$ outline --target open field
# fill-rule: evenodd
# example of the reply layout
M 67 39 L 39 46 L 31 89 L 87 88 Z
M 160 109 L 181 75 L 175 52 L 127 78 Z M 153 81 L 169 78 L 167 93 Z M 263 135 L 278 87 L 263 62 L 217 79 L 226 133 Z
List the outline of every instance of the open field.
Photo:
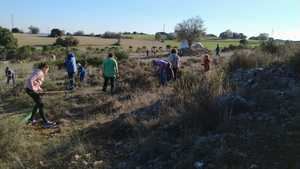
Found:
M 135 38 L 133 39 L 124 39 L 121 41 L 121 45 L 126 49 L 130 46 L 134 48 L 136 48 L 146 46 L 147 48 L 151 48 L 153 46 L 161 47 L 165 47 L 167 45 L 171 45 L 172 47 L 176 46 L 178 47 L 179 46 L 179 42 L 175 40 L 173 41 L 168 40 L 163 43 L 154 40 L 154 36 L 152 35 L 125 35 L 127 36 Z M 54 43 L 56 38 L 53 38 L 35 35 L 27 34 L 14 34 L 14 35 L 18 40 L 19 45 L 21 46 L 28 45 L 37 46 L 46 45 L 50 45 Z M 80 42 L 79 47 L 79 48 L 84 49 L 87 47 L 92 47 L 103 48 L 107 46 L 111 46 L 113 44 L 117 42 L 117 40 L 115 39 L 106 39 L 94 37 L 77 36 L 76 38 L 78 38 Z M 219 44 L 221 48 L 227 47 L 230 45 L 239 45 L 239 40 L 220 40 L 210 39 L 206 39 L 201 41 L 204 46 L 210 50 L 214 50 L 216 48 L 217 44 Z M 258 41 L 254 41 L 250 40 L 249 43 L 251 47 L 259 46 L 260 42 Z
M 55 42 L 56 38 L 47 37 L 43 36 L 27 34 L 14 34 L 14 35 L 18 40 L 19 47 L 20 46 L 29 45 L 34 46 L 51 45 Z M 93 47 L 102 48 L 113 45 L 113 44 L 117 42 L 117 40 L 115 39 L 106 39 L 94 37 L 76 36 L 76 38 L 80 41 L 79 48 L 84 49 L 87 47 Z M 145 40 L 135 39 L 124 39 L 121 41 L 121 45 L 126 49 L 130 46 L 134 48 L 146 46 L 146 47 L 150 48 L 153 46 L 164 46 L 164 44 L 156 41 Z

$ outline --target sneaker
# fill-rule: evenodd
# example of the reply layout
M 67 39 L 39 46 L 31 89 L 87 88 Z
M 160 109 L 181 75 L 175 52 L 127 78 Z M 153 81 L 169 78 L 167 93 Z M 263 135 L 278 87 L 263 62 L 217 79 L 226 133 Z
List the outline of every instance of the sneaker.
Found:
M 27 122 L 28 126 L 29 124 L 31 125 L 35 125 L 39 122 L 36 120 L 28 120 Z
M 42 127 L 47 128 L 53 128 L 57 127 L 55 122 L 48 121 L 42 125 L 44 126 Z

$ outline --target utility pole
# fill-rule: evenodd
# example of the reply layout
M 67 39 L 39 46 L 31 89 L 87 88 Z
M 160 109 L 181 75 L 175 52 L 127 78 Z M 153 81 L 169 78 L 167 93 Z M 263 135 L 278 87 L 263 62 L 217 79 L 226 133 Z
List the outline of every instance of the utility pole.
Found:
M 11 14 L 11 31 L 14 27 L 14 16 L 15 15 Z
M 165 24 L 163 24 L 163 32 L 165 32 Z

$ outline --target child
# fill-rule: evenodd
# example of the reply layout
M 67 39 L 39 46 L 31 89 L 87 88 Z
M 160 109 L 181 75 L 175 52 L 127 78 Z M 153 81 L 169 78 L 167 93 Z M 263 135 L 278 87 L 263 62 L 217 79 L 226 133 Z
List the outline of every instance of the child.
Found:
M 210 70 L 210 64 L 209 55 L 206 54 L 203 59 L 203 64 L 202 64 L 204 67 L 204 71 L 206 72 Z
M 14 86 L 15 84 L 15 72 L 8 67 L 6 67 L 5 71 L 5 75 L 7 79 L 7 85 L 9 85 L 11 79 Z
M 74 53 L 68 53 L 67 57 L 65 61 L 65 66 L 68 74 L 69 82 L 69 83 L 67 87 L 68 90 L 72 90 L 75 89 L 75 78 L 77 70 L 76 57 Z
M 86 71 L 84 67 L 85 66 L 82 66 L 79 62 L 78 67 L 78 75 L 80 79 L 81 84 L 83 82 L 84 82 Z
M 154 67 L 156 71 L 159 75 L 160 83 L 160 85 L 165 86 L 167 81 L 174 78 L 174 75 L 171 64 L 167 61 L 163 60 L 153 60 L 153 62 L 152 62 Z M 169 78 L 167 77 L 170 76 Z
M 171 55 L 170 53 L 168 60 L 172 65 L 172 69 L 174 74 L 174 78 L 175 80 L 177 79 L 180 66 L 180 58 L 178 54 L 177 55 L 177 51 L 176 49 L 172 49 L 171 51 Z
M 32 98 L 35 103 L 35 105 L 32 111 L 32 114 L 28 122 L 34 125 L 37 121 L 36 122 L 35 116 L 38 110 L 43 122 L 44 129 L 45 128 L 50 128 L 56 125 L 55 123 L 47 120 L 44 113 L 44 105 L 41 96 L 41 92 L 43 92 L 41 86 L 43 83 L 45 77 L 48 73 L 49 69 L 49 66 L 45 63 L 41 63 L 38 67 L 38 69 L 34 70 L 30 77 L 27 79 L 25 89 L 26 93 Z

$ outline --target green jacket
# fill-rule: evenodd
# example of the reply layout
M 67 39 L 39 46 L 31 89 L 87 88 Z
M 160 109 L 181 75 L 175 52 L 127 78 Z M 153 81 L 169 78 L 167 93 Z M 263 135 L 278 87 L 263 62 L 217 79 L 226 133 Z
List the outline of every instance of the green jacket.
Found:
M 113 58 L 108 58 L 104 60 L 103 65 L 103 73 L 105 77 L 112 77 L 116 78 L 116 77 L 118 73 L 118 65 L 117 61 Z

